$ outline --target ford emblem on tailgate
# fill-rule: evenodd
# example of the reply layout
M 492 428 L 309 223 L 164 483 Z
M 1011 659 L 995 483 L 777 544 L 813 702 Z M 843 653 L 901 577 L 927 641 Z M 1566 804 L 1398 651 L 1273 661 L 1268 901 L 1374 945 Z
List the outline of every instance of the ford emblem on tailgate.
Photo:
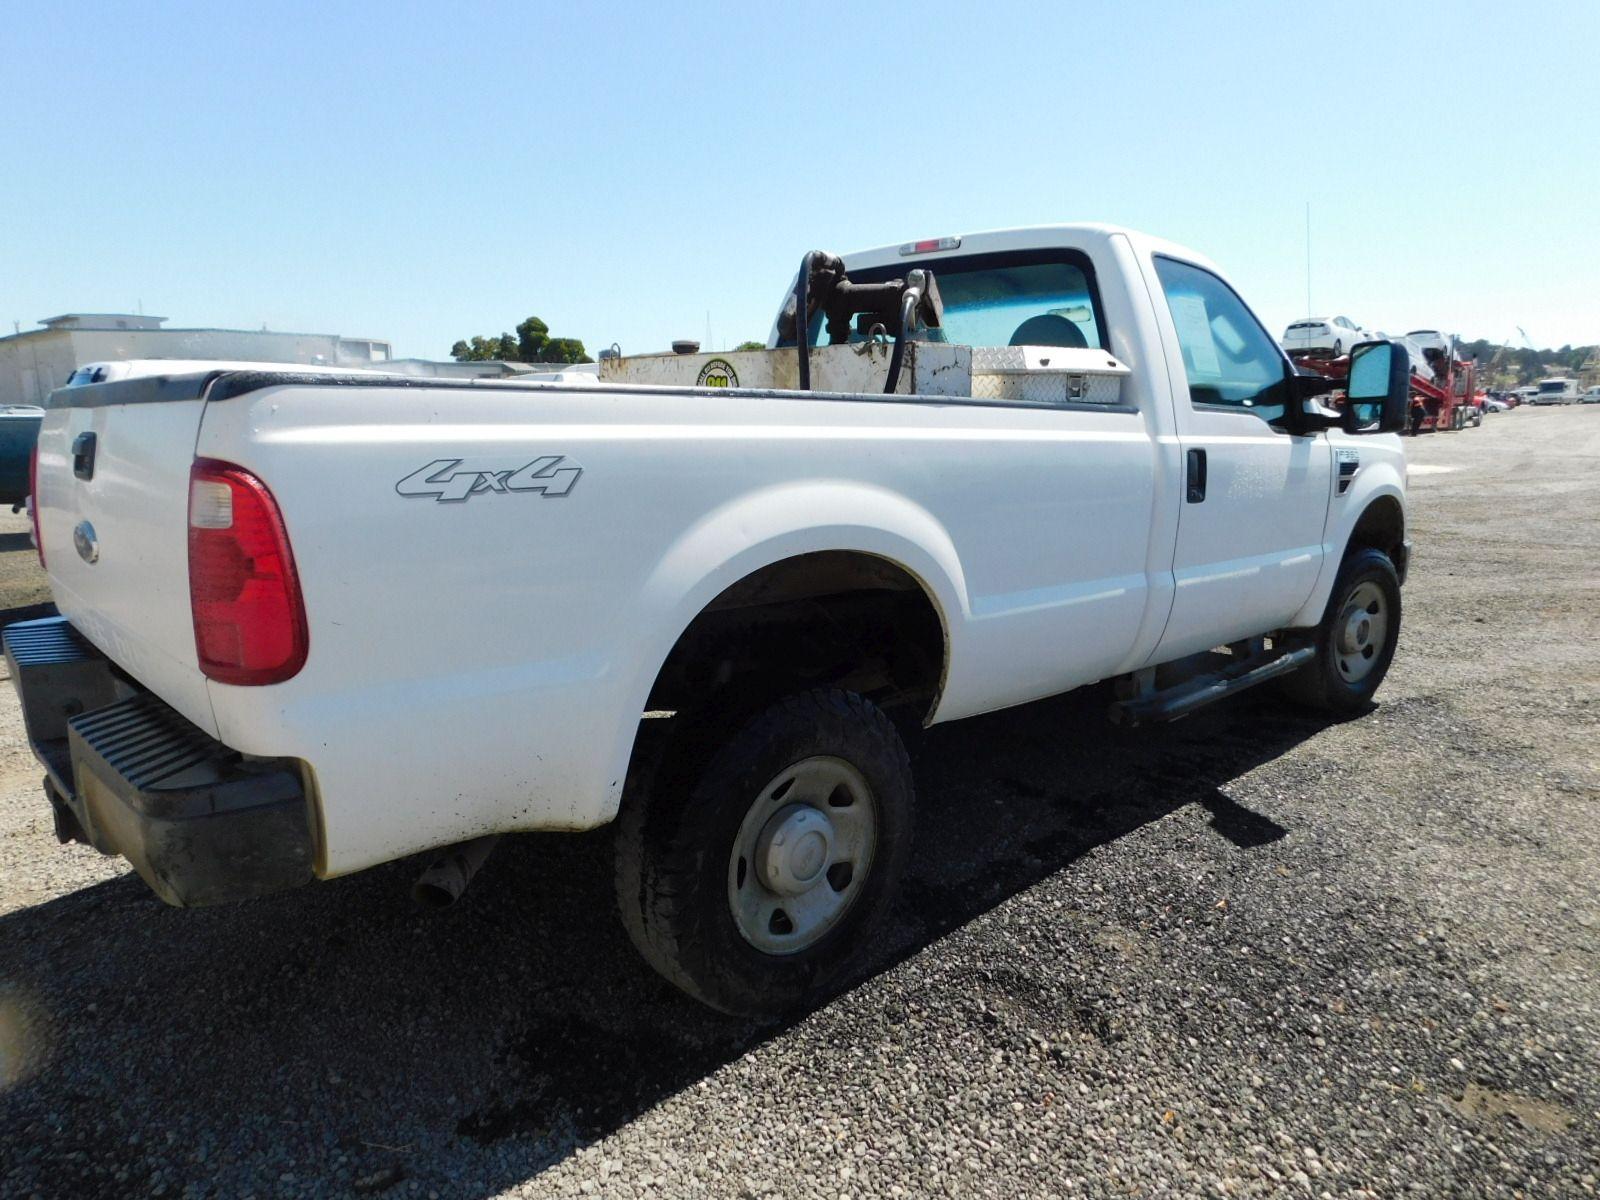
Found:
M 99 552 L 97 536 L 91 523 L 87 521 L 81 521 L 75 528 L 73 532 L 74 545 L 78 554 L 83 561 L 91 564 L 97 561 Z

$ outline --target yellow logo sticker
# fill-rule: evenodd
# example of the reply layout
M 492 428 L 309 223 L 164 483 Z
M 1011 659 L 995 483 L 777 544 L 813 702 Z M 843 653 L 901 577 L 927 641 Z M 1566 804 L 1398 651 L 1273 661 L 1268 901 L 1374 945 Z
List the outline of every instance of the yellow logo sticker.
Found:
M 725 360 L 717 358 L 708 361 L 699 373 L 696 385 L 700 387 L 723 388 L 738 387 L 737 375 L 732 365 Z

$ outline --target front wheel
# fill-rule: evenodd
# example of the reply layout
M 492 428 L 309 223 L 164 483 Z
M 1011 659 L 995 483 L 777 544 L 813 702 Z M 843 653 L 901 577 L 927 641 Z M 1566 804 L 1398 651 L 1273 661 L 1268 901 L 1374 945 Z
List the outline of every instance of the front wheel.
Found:
M 1282 690 L 1293 700 L 1319 710 L 1345 715 L 1359 713 L 1367 706 L 1386 675 L 1396 649 L 1401 621 L 1401 593 L 1397 574 L 1390 558 L 1379 550 L 1367 548 L 1349 554 L 1340 568 L 1324 618 L 1315 633 L 1316 657 L 1282 681 Z
M 909 854 L 913 792 L 908 754 L 892 722 L 863 696 L 837 689 L 817 689 L 788 697 L 750 718 L 692 725 L 663 765 L 648 795 L 630 798 L 618 825 L 616 882 L 619 909 L 633 942 L 650 964 L 686 993 L 715 1008 L 740 1015 L 777 1014 L 824 998 L 848 969 L 867 932 L 888 908 Z

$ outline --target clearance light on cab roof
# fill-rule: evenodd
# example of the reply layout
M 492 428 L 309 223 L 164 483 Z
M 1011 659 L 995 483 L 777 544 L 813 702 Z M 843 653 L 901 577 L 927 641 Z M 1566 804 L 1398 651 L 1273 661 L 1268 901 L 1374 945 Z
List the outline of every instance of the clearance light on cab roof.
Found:
M 260 685 L 280 682 L 297 674 L 308 653 L 308 628 L 299 584 L 282 516 L 270 491 L 255 475 L 233 464 L 198 459 L 191 471 L 188 548 L 191 605 L 197 654 L 202 673 L 214 681 L 238 685 Z
M 944 237 L 935 239 L 930 239 L 902 244 L 899 248 L 899 253 L 903 256 L 921 254 L 955 249 L 960 247 L 962 240 L 958 237 Z

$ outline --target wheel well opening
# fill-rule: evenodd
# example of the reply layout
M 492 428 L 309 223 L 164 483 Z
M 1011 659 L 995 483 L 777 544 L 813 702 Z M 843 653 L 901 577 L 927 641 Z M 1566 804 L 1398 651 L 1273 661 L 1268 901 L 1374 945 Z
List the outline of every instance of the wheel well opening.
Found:
M 1382 551 L 1398 566 L 1403 566 L 1402 561 L 1404 538 L 1404 516 L 1400 503 L 1391 496 L 1380 496 L 1372 502 L 1362 514 L 1351 533 L 1347 549 L 1372 548 Z
M 716 696 L 743 689 L 756 700 L 819 685 L 844 687 L 862 694 L 887 711 L 921 720 L 930 714 L 941 687 L 946 664 L 946 633 L 939 611 L 920 581 L 897 563 L 865 553 L 832 551 L 798 556 L 766 566 L 725 589 L 689 625 L 670 652 L 650 692 L 647 711 L 682 711 L 702 707 Z

